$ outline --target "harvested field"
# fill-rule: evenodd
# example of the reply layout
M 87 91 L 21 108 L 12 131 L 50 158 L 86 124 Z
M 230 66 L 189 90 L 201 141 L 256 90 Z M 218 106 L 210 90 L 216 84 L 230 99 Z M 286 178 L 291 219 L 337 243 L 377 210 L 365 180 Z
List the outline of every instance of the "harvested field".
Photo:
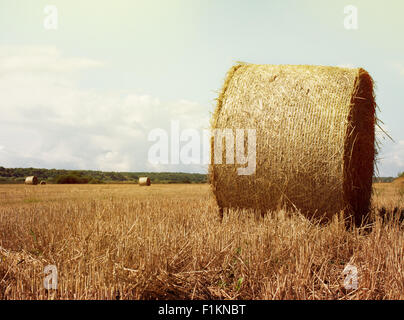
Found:
M 134 185 L 49 185 L 45 187 L 18 185 L 0 185 L 0 299 L 404 299 L 404 229 L 398 218 L 393 219 L 389 214 L 396 207 L 404 209 L 404 192 L 393 184 L 378 184 L 374 186 L 373 208 L 386 210 L 382 218 L 378 216 L 371 232 L 347 231 L 338 216 L 328 225 L 320 226 L 295 213 L 291 214 L 281 210 L 269 214 L 263 218 L 251 212 L 239 210 L 225 216 L 221 224 L 218 219 L 218 209 L 208 185 L 155 185 L 142 189 Z M 43 270 L 46 265 L 56 265 L 58 270 L 58 290 L 45 290 L 43 286 Z M 343 270 L 348 263 L 358 269 L 358 289 L 345 290 Z

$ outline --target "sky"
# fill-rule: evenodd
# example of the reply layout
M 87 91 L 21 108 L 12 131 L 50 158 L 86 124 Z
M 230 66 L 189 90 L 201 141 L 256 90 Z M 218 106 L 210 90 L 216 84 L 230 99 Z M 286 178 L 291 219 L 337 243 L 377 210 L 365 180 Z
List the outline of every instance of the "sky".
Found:
M 401 37 L 404 32 L 404 2 L 400 0 L 368 1 L 267 0 L 263 1 L 129 0 L 102 1 L 98 0 L 77 1 L 73 0 L 0 0 L 0 167 L 28 167 L 114 171 L 165 171 L 206 172 L 207 166 L 203 164 L 153 164 L 148 161 L 148 152 L 153 143 L 148 138 L 149 133 L 156 128 L 170 129 L 173 121 L 178 121 L 182 130 L 187 128 L 208 129 L 216 98 L 228 69 L 238 61 L 261 64 L 300 64 L 363 67 L 373 76 L 376 85 L 375 92 L 383 129 L 392 137 L 393 141 L 381 132 L 377 134 L 381 147 L 377 163 L 379 176 L 395 176 L 404 170 L 404 42 Z M 346 29 L 344 25 L 347 15 L 343 10 L 348 4 L 357 7 L 357 29 Z M 45 8 L 52 4 L 57 10 L 57 29 L 49 29 L 50 13 Z

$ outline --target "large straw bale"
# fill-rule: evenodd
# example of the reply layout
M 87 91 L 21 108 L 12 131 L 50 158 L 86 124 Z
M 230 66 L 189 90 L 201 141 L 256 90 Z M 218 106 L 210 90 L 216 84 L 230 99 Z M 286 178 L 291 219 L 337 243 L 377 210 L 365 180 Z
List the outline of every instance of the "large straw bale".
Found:
M 38 178 L 35 176 L 28 176 L 27 178 L 26 176 L 25 183 L 27 185 L 37 185 L 38 183 Z
M 237 174 L 238 164 L 214 164 L 213 153 L 214 144 L 212 139 L 211 149 L 212 163 L 210 170 L 210 178 L 213 191 L 220 208 L 252 208 L 260 211 L 275 210 L 282 206 L 301 210 L 304 215 L 329 218 L 336 212 L 344 211 L 354 215 L 357 224 L 369 211 L 375 152 L 375 102 L 372 77 L 363 69 L 316 66 L 264 65 L 238 64 L 230 69 L 217 102 L 217 106 L 212 119 L 212 129 L 256 129 L 256 170 L 254 174 L 242 176 Z
M 150 186 L 151 184 L 150 178 L 148 177 L 140 177 L 139 180 L 139 186 Z

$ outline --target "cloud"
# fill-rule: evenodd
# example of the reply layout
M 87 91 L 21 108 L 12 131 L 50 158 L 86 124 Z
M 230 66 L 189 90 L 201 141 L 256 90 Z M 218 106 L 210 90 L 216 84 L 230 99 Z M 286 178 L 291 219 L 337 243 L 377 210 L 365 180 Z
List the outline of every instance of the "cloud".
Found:
M 400 172 L 404 172 L 404 140 L 400 140 L 396 143 L 392 143 L 385 145 L 383 153 L 379 155 L 378 167 L 381 176 L 396 176 Z
M 403 75 L 404 77 L 404 64 L 399 63 L 395 63 L 394 66 L 396 70 L 401 74 L 399 75 Z
M 60 50 L 54 47 L 48 46 L 0 46 L 0 71 L 2 74 L 7 73 L 13 73 L 20 72 L 25 74 L 33 72 L 38 73 L 69 73 L 102 66 L 101 62 L 95 60 L 84 58 L 68 58 L 63 56 Z
M 173 101 L 163 101 L 150 95 L 131 92 L 85 89 L 80 86 L 80 77 L 84 71 L 90 72 L 95 68 L 102 68 L 103 62 L 85 58 L 65 57 L 58 49 L 51 47 L 29 47 L 8 46 L 0 49 L 0 94 L 1 98 L 0 143 L 3 147 L 0 154 L 0 162 L 3 166 L 14 167 L 34 167 L 84 169 L 93 169 L 113 171 L 139 171 L 156 169 L 148 161 L 147 156 L 148 150 L 152 143 L 147 140 L 148 132 L 155 128 L 169 129 L 170 120 L 179 120 L 182 128 L 204 129 L 209 125 L 209 109 L 195 102 L 185 100 Z M 174 171 L 204 171 L 201 166 L 168 166 L 159 169 Z

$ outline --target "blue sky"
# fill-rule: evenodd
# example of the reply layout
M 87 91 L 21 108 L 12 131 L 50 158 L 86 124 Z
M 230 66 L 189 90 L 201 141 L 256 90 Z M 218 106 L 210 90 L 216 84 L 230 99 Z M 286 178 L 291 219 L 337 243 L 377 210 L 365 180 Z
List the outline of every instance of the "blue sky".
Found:
M 366 68 L 375 80 L 379 117 L 384 123 L 384 127 L 394 139 L 394 143 L 378 134 L 382 147 L 378 165 L 381 176 L 394 176 L 400 171 L 404 171 L 404 131 L 402 123 L 404 116 L 404 43 L 401 39 L 404 29 L 404 3 L 400 1 L 196 1 L 190 0 L 150 1 L 60 1 L 0 0 L 0 112 L 0 165 L 7 167 L 33 167 L 130 171 L 157 170 L 205 172 L 206 165 L 178 165 L 156 166 L 147 162 L 147 151 L 152 143 L 147 140 L 147 133 L 154 128 L 169 128 L 171 120 L 179 120 L 182 128 L 208 128 L 210 115 L 214 108 L 214 102 L 226 72 L 236 61 L 264 64 L 294 64 L 339 65 Z M 49 4 L 55 5 L 58 11 L 58 29 L 46 30 L 42 24 L 45 18 L 44 7 Z M 343 23 L 345 18 L 344 8 L 347 4 L 358 7 L 358 30 L 346 30 Z

